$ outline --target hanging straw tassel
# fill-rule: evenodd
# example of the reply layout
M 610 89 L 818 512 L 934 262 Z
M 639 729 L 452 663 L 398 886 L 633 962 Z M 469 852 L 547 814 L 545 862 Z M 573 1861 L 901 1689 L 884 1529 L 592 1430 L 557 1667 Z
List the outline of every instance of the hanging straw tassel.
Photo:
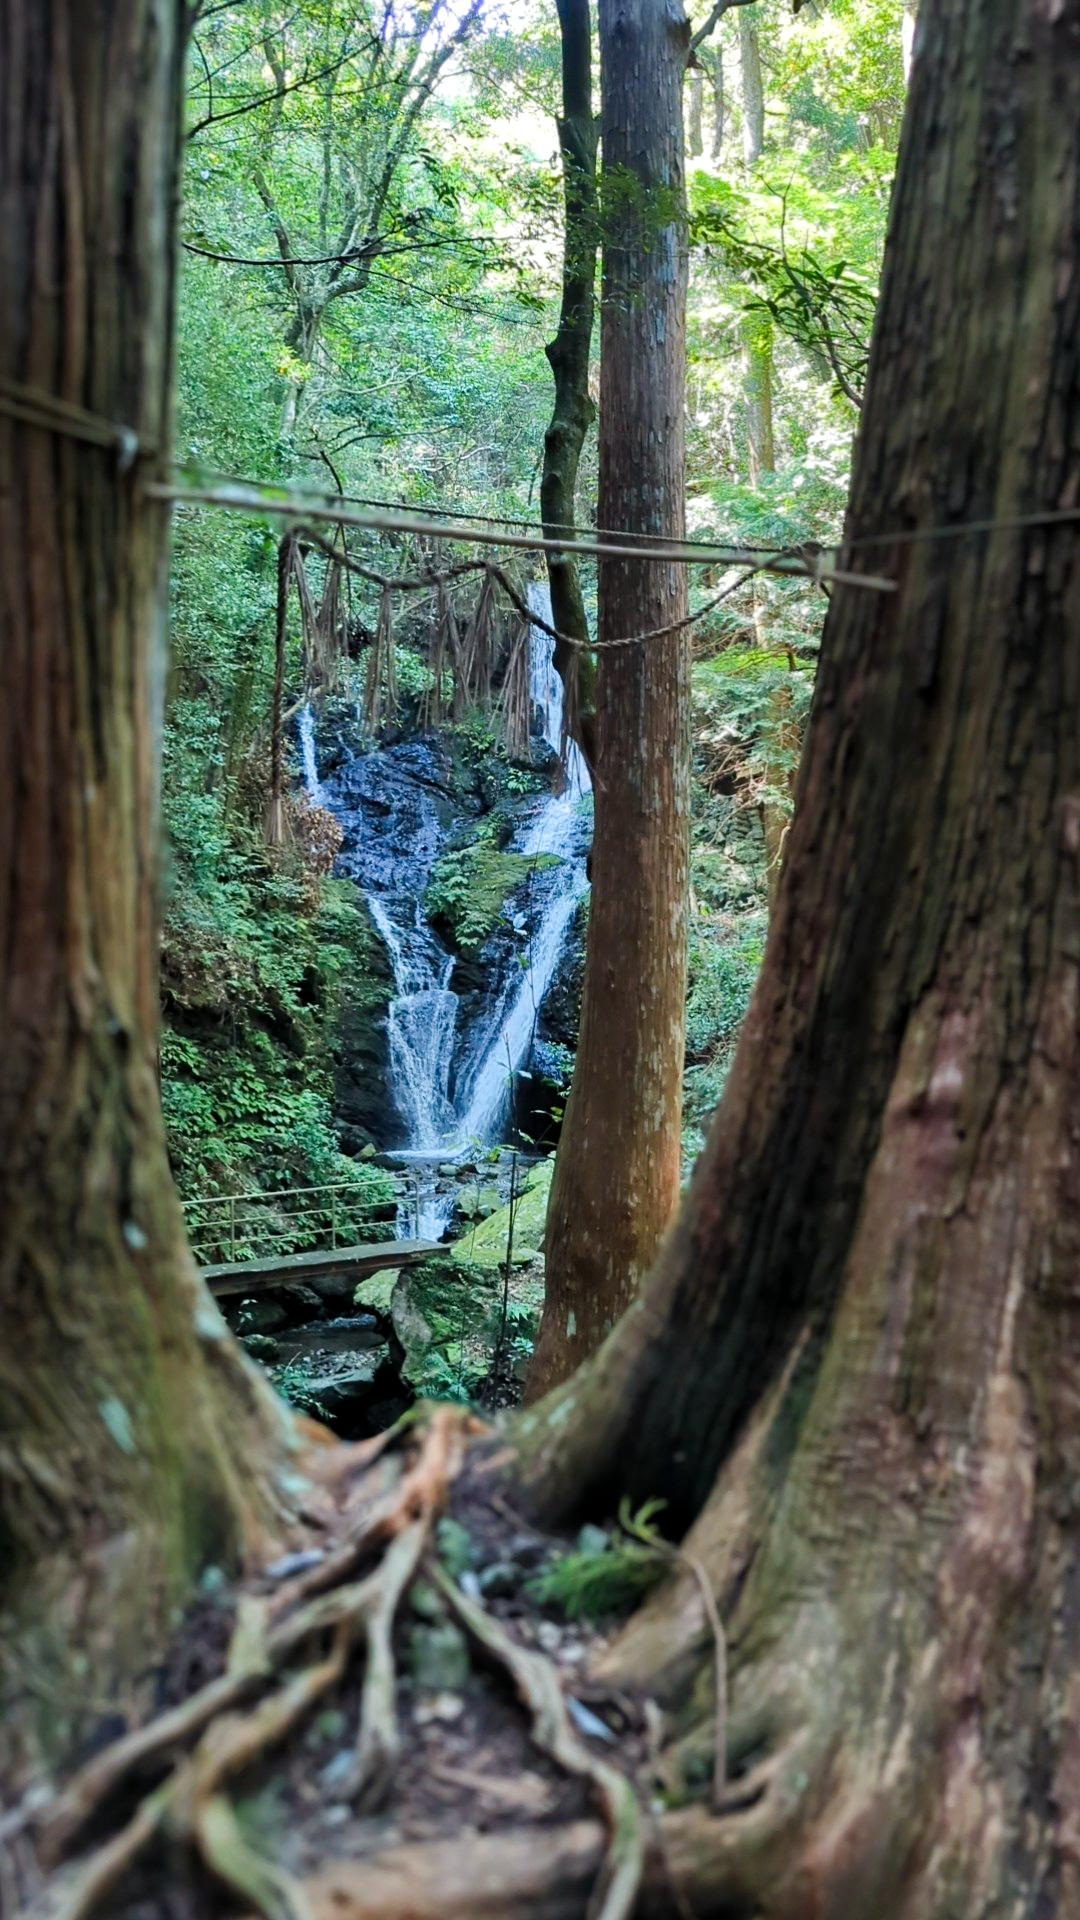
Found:
M 523 758 L 528 752 L 531 735 L 531 712 L 528 644 L 529 630 L 525 622 L 520 622 L 514 637 L 496 712 L 500 729 L 508 755 Z
M 374 637 L 370 649 L 364 701 L 364 725 L 370 733 L 376 734 L 387 720 L 397 715 L 397 695 L 392 618 L 392 592 L 389 586 L 384 586 L 381 591 L 378 615 Z

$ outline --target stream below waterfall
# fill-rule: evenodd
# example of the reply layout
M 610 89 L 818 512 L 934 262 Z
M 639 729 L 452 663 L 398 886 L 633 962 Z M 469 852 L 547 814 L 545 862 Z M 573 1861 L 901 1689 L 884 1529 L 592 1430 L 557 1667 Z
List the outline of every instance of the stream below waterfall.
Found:
M 421 1171 L 421 1204 L 399 1222 L 401 1232 L 439 1239 L 447 1228 L 453 1200 L 439 1185 L 439 1165 L 471 1157 L 503 1140 L 510 1120 L 515 1077 L 527 1068 L 539 1016 L 559 964 L 577 908 L 587 890 L 586 858 L 590 827 L 583 801 L 590 788 L 587 768 L 576 744 L 568 742 L 556 789 L 525 805 L 509 849 L 537 862 L 522 888 L 514 890 L 510 920 L 515 938 L 490 940 L 480 956 L 482 990 L 460 988 L 460 963 L 427 921 L 426 896 L 433 868 L 447 845 L 439 798 L 445 784 L 435 741 L 424 735 L 383 748 L 340 748 L 332 764 L 320 763 L 319 721 L 309 705 L 298 718 L 305 786 L 311 801 L 333 814 L 344 834 L 335 870 L 360 886 L 391 965 L 394 991 L 387 1013 L 386 1139 L 380 1143 L 390 1156 Z M 533 738 L 549 757 L 562 751 L 563 685 L 553 663 L 553 639 L 533 624 L 528 636 Z M 528 589 L 530 608 L 550 622 L 547 586 L 535 582 Z

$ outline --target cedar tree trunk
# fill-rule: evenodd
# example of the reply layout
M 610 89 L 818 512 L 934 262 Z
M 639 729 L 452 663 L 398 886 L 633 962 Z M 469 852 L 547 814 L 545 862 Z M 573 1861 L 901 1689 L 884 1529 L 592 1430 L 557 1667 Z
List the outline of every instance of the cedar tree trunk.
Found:
M 36 1735 L 55 1748 L 67 1743 L 85 1693 L 99 1700 L 155 1646 L 201 1565 L 235 1559 L 261 1508 L 256 1442 L 268 1472 L 284 1423 L 198 1280 L 169 1171 L 156 1076 L 158 794 L 166 573 L 166 510 L 143 497 L 143 480 L 168 447 L 182 6 L 170 0 L 0 0 L 3 141 L 0 145 L 0 401 L 35 389 L 132 429 L 141 444 L 136 458 L 0 413 L 0 1018 L 0 1620 L 23 1639 L 7 1708 L 18 1707 L 22 1675 L 37 1672 L 52 1721 Z
M 557 124 L 563 169 L 565 233 L 561 312 L 556 336 L 546 349 L 555 384 L 555 407 L 545 436 L 540 506 L 545 532 L 551 539 L 575 530 L 576 491 L 581 452 L 596 410 L 588 392 L 599 223 L 596 165 L 599 128 L 592 107 L 592 38 L 589 0 L 557 0 L 561 34 L 563 112 Z M 553 662 L 564 681 L 568 724 L 592 772 L 595 761 L 595 666 L 586 650 L 590 636 L 577 568 L 572 555 L 549 550 L 547 557 L 553 625 L 579 647 L 556 642 Z
M 624 637 L 677 622 L 687 612 L 684 569 L 650 562 L 609 559 L 601 563 L 593 883 L 579 1049 L 556 1165 L 547 1224 L 547 1299 L 529 1385 L 532 1394 L 563 1377 L 598 1346 L 646 1273 L 677 1201 L 679 1179 L 687 917 L 689 781 L 689 666 L 686 633 L 632 646 L 612 645 Z M 678 538 L 684 532 L 685 240 L 681 101 L 689 33 L 680 5 L 642 0 L 601 0 L 604 246 L 600 445 L 600 524 L 606 528 Z
M 714 1583 L 727 1631 L 731 1687 L 727 1798 L 720 1817 L 701 1822 L 686 1871 L 695 1913 L 764 1920 L 1035 1920 L 1080 1912 L 1080 1162 L 1080 536 L 1076 522 L 1016 526 L 1015 517 L 1075 508 L 1080 492 L 1080 0 L 932 0 L 913 77 L 848 524 L 852 562 L 899 581 L 895 595 L 841 588 L 833 595 L 791 837 L 761 977 L 727 1088 L 680 1220 L 647 1289 L 590 1366 L 523 1423 L 524 1474 L 537 1502 L 558 1513 L 620 1491 L 665 1497 Z M 665 1690 L 680 1713 L 671 1770 L 689 1791 L 709 1773 L 712 1732 L 706 1630 L 694 1585 L 681 1582 L 632 1623 L 609 1668 Z M 986 519 L 1014 524 L 949 540 L 931 530 Z M 855 545 L 884 527 L 932 537 Z

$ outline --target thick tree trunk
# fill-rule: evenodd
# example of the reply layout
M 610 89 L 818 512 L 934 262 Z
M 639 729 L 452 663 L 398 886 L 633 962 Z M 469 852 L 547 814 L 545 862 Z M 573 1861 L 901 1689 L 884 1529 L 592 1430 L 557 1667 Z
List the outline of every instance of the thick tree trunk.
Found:
M 838 589 L 832 601 L 794 823 L 765 962 L 730 1080 L 679 1224 L 646 1291 L 588 1369 L 523 1422 L 524 1480 L 551 1512 L 623 1491 L 667 1497 L 676 1522 L 701 1514 L 690 1541 L 719 1593 L 731 1655 L 730 1797 L 713 1827 L 712 1906 L 727 1916 L 1030 1920 L 1080 1911 L 1080 1642 L 1078 1638 L 1080 1426 L 1075 1357 L 1080 1288 L 1080 663 L 1080 545 L 1075 524 L 1016 524 L 1077 503 L 1080 475 L 1080 3 L 1034 11 L 1020 0 L 943 0 L 927 12 L 909 106 L 848 524 L 851 563 L 897 578 L 895 595 Z M 707 1775 L 712 1737 L 700 1602 L 687 1582 L 633 1624 L 610 1669 L 659 1682 L 682 1707 L 673 1773 Z M 943 540 L 938 528 L 988 519 L 997 531 Z M 858 545 L 884 526 L 918 536 Z
M 556 386 L 553 415 L 545 437 L 540 504 L 545 531 L 552 539 L 575 529 L 577 479 L 582 449 L 596 410 L 588 392 L 599 224 L 596 166 L 599 128 L 592 107 L 592 42 L 589 0 L 557 0 L 561 31 L 563 113 L 557 125 L 563 166 L 565 223 L 562 301 L 557 335 L 546 350 Z M 592 772 L 595 765 L 595 663 L 586 649 L 590 635 L 576 562 L 570 555 L 549 550 L 547 560 L 554 627 L 578 646 L 556 642 L 554 660 L 566 688 L 566 710 L 570 728 Z
M 684 634 L 630 647 L 611 645 L 629 634 L 679 621 L 687 609 L 683 570 L 648 562 L 607 560 L 601 565 L 596 806 L 592 895 L 579 1051 L 553 1182 L 547 1229 L 547 1300 L 530 1382 L 533 1393 L 565 1375 L 606 1334 L 647 1270 L 676 1203 L 679 1180 L 688 864 L 689 647 Z M 682 92 L 689 31 L 680 7 L 637 0 L 605 0 L 600 9 L 605 218 L 600 456 L 600 522 L 607 528 L 676 537 L 684 531 L 685 246 L 682 151 Z
M 100 1701 L 114 1678 L 146 1659 L 199 1566 L 235 1557 L 259 1512 L 256 1442 L 268 1472 L 283 1431 L 275 1404 L 235 1348 L 195 1272 L 170 1176 L 156 1082 L 157 970 L 156 884 L 166 538 L 164 510 L 143 497 L 143 478 L 168 447 L 175 190 L 183 7 L 171 0 L 0 0 L 0 60 L 5 96 L 0 235 L 0 633 L 0 781 L 0 1215 L 0 1618 L 24 1631 L 12 1699 L 24 1670 L 59 1679 L 79 1654 L 93 1683 L 77 1683 L 42 1737 L 62 1746 L 86 1691 Z M 102 446 L 41 425 L 24 418 L 34 392 L 130 428 L 139 445 Z

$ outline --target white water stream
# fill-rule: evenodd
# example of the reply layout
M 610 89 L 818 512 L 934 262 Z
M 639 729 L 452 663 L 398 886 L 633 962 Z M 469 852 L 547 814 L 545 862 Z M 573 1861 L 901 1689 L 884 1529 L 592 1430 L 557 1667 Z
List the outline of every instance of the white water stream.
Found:
M 427 925 L 421 897 L 411 902 L 409 916 L 401 919 L 401 898 L 373 885 L 364 887 L 366 901 L 388 953 L 395 989 L 387 1020 L 390 1077 L 387 1091 L 400 1116 L 407 1137 L 399 1158 L 423 1162 L 450 1159 L 499 1140 L 508 1114 L 514 1077 L 524 1067 L 533 1043 L 537 1016 L 553 979 L 573 916 L 587 888 L 581 801 L 589 790 L 588 772 L 576 743 L 567 743 L 562 791 L 546 795 L 514 841 L 514 850 L 527 856 L 554 856 L 559 865 L 535 869 L 532 881 L 540 901 L 528 942 L 513 951 L 501 977 L 493 980 L 480 1014 L 462 1028 L 459 999 L 451 985 L 455 962 Z M 553 663 L 553 640 L 534 625 L 529 632 L 529 664 L 535 735 L 558 753 L 562 747 L 563 685 Z M 313 715 L 306 705 L 298 720 L 305 784 L 313 804 L 336 811 L 318 774 Z M 421 1232 L 438 1238 L 450 1208 L 432 1193 L 423 1206 L 417 1223 Z M 550 622 L 550 598 L 546 587 L 536 583 L 529 587 L 530 608 Z

